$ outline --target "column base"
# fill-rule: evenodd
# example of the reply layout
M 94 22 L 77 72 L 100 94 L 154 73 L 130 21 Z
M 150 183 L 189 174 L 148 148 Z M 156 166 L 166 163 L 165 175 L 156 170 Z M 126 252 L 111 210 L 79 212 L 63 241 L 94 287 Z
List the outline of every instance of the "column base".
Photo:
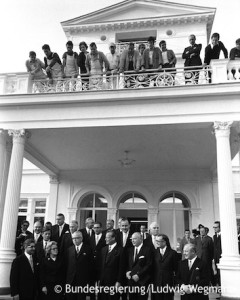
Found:
M 9 280 L 10 276 L 10 272 L 13 259 L 16 257 L 15 251 L 12 249 L 2 249 L 4 248 L 0 249 L 0 295 L 6 295 L 10 294 L 10 282 Z
M 228 299 L 238 299 L 240 300 L 239 294 L 240 272 L 240 257 L 239 255 L 237 256 L 226 256 L 220 259 L 220 263 L 218 265 L 219 270 L 220 268 L 221 280 L 221 299 L 227 300 Z
M 1 287 L 0 290 L 0 299 L 12 299 L 12 297 L 10 295 L 10 287 Z M 2 297 L 5 296 L 7 297 Z

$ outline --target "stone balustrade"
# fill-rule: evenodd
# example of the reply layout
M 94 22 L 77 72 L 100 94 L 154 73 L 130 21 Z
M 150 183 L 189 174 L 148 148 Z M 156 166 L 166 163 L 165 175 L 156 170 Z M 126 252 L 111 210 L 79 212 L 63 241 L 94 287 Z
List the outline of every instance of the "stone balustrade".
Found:
M 197 68 L 193 70 L 192 67 L 187 69 L 180 68 L 172 69 L 166 69 L 161 71 L 151 70 L 139 71 L 138 73 L 128 72 L 121 74 L 105 74 L 82 79 L 80 78 L 67 78 L 55 80 L 52 84 L 47 80 L 38 80 L 32 81 L 28 73 L 25 72 L 13 74 L 0 74 L 0 94 L 18 94 L 39 93 L 72 92 L 76 92 L 98 90 L 136 89 L 162 87 L 172 87 L 186 85 L 192 85 L 215 84 L 240 81 L 240 60 L 230 61 L 227 59 L 222 59 L 220 60 L 212 60 L 210 66 Z

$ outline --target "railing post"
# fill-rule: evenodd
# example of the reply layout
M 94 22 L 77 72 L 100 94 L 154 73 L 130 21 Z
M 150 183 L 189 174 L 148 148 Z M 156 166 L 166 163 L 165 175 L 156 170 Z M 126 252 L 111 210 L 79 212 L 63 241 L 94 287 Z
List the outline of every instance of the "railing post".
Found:
M 212 83 L 223 83 L 228 81 L 227 74 L 227 65 L 229 61 L 228 59 L 214 59 L 212 60 L 211 60 L 210 64 L 212 71 Z

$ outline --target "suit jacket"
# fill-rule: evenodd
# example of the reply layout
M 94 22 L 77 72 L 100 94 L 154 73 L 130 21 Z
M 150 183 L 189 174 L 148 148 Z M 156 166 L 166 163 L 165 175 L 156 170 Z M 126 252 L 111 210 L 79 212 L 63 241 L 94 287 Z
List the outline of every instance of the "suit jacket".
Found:
M 43 239 L 42 235 L 40 234 L 37 240 L 38 241 L 35 241 L 34 234 L 34 233 L 33 231 L 32 238 L 34 239 L 35 243 L 41 242 Z
M 59 253 L 60 257 L 65 257 L 67 253 L 68 248 L 74 245 L 72 240 L 72 236 L 70 232 L 68 232 L 64 234 L 61 240 L 61 244 L 59 249 Z
M 72 284 L 81 286 L 85 286 L 91 282 L 91 277 L 93 273 L 93 255 L 90 246 L 83 243 L 80 251 L 78 255 L 77 253 L 74 245 L 69 248 L 68 247 L 67 253 L 66 264 L 67 268 L 66 281 L 67 284 Z
M 172 61 L 173 62 L 171 67 L 175 67 L 177 60 L 177 59 L 174 52 L 172 51 L 174 50 L 167 50 L 167 54 L 168 62 L 169 63 Z M 162 54 L 163 53 L 160 49 L 160 53 Z
M 124 50 L 121 55 L 120 60 L 119 72 L 121 73 L 129 70 L 129 63 L 128 50 Z M 139 52 L 136 50 L 134 50 L 133 55 L 133 66 L 134 70 L 136 70 L 140 68 L 139 61 Z
M 135 275 L 139 275 L 139 279 L 138 283 L 142 286 L 146 286 L 150 283 L 151 279 L 150 273 L 151 275 L 152 271 L 152 253 L 150 248 L 146 246 L 143 245 L 140 250 L 135 259 L 134 261 L 134 255 L 135 247 L 128 248 L 127 251 L 127 263 L 126 272 L 131 271 L 131 276 Z M 130 285 L 134 282 L 130 279 L 129 283 Z
M 188 260 L 186 259 L 179 262 L 179 266 L 177 276 L 177 281 L 181 287 L 182 284 L 188 285 L 188 284 L 196 286 L 197 285 L 202 287 L 207 286 L 209 285 L 210 277 L 209 269 L 205 263 L 199 258 L 197 257 L 192 266 L 190 270 L 189 271 L 188 264 Z M 208 299 L 208 296 L 205 296 L 200 293 L 194 293 L 190 294 L 186 294 L 181 296 L 181 299 L 188 300 L 201 300 Z
M 203 262 L 207 263 L 209 266 L 210 268 L 212 265 L 213 254 L 214 250 L 213 247 L 213 243 L 212 239 L 208 236 L 204 236 L 202 240 L 200 236 L 197 236 L 194 241 L 196 245 L 197 251 L 197 256 L 203 260 Z
M 116 241 L 119 246 L 122 247 L 123 247 L 123 233 L 120 231 L 119 231 L 116 237 Z M 133 246 L 132 243 L 131 239 L 132 233 L 133 232 L 129 231 L 125 246 L 124 247 L 124 248 L 128 248 Z
M 19 294 L 20 300 L 23 299 L 34 299 L 34 297 L 37 293 L 37 278 L 38 266 L 36 261 L 34 257 L 33 258 L 34 272 L 33 272 L 28 259 L 25 254 L 21 254 L 21 255 L 15 258 L 12 263 L 10 275 L 10 283 L 11 295 L 14 296 Z
M 114 286 L 116 282 L 118 282 L 122 283 L 125 277 L 125 265 L 124 252 L 123 248 L 117 245 L 112 249 L 112 250 L 109 254 L 108 251 L 108 246 L 105 246 L 101 251 L 100 275 L 100 285 L 110 286 Z
M 152 240 L 152 236 L 150 233 L 145 240 L 143 242 L 144 245 L 149 247 L 151 249 L 152 253 L 153 256 L 155 251 L 155 246 L 153 244 Z
M 90 245 L 90 237 L 87 232 L 86 228 L 82 228 L 81 230 L 80 228 L 80 232 L 82 232 L 83 238 L 83 242 L 86 244 Z M 92 228 L 92 232 L 91 236 L 94 235 L 95 235 L 95 233 L 93 229 Z
M 192 66 L 198 66 L 202 65 L 202 62 L 200 57 L 200 53 L 202 48 L 202 44 L 196 44 L 192 46 L 190 46 L 185 48 L 183 54 L 182 53 L 182 58 L 186 60 L 185 61 L 184 65 L 185 67 Z M 189 57 L 193 54 L 195 54 L 191 57 Z
M 154 253 L 153 264 L 153 280 L 154 286 L 163 286 L 167 285 L 172 286 L 174 285 L 174 275 L 176 274 L 178 266 L 178 256 L 176 251 L 171 249 L 170 247 L 167 247 L 163 256 L 160 253 L 160 252 L 159 248 L 155 249 Z
M 101 260 L 101 252 L 102 248 L 106 246 L 105 237 L 105 236 L 102 232 L 102 235 L 96 246 L 96 238 L 95 240 L 96 235 L 91 235 L 90 239 L 89 240 L 91 248 L 93 252 L 94 260 L 94 264 L 95 272 L 93 276 L 93 280 L 96 281 L 98 280 L 100 276 Z
M 41 289 L 45 286 L 56 284 L 61 284 L 60 285 L 64 283 L 64 273 L 63 262 L 58 256 L 55 261 L 53 260 L 49 257 L 45 257 L 42 261 L 40 267 L 40 277 L 39 275 L 40 281 L 40 285 Z
M 46 256 L 45 250 L 43 245 L 43 241 L 39 241 L 41 242 L 37 242 L 35 245 L 35 254 L 38 262 L 41 263 L 42 259 L 44 259 Z
M 62 230 L 60 238 L 59 235 L 59 225 L 56 224 L 52 226 L 51 231 L 51 239 L 52 241 L 56 241 L 58 244 L 59 247 L 61 245 L 61 241 L 64 234 L 68 231 L 70 231 L 69 229 L 69 225 L 65 223 Z
M 220 41 L 219 40 L 218 44 L 213 47 L 209 44 L 205 49 L 205 53 L 204 64 L 205 62 L 208 66 L 209 65 L 211 60 L 214 59 L 219 59 L 220 53 L 222 50 L 224 54 L 225 59 L 226 58 L 228 58 L 228 51 L 225 47 L 223 43 Z
M 157 69 L 159 66 L 163 64 L 162 55 L 160 49 L 158 47 L 154 47 L 153 49 L 152 66 L 153 69 Z M 149 55 L 150 49 L 148 48 L 149 49 L 145 49 L 143 55 L 143 65 L 145 69 L 150 69 L 150 64 Z
M 27 230 L 26 233 L 25 231 L 26 236 L 20 235 L 23 233 L 21 229 L 19 229 L 16 234 L 15 251 L 17 255 L 17 256 L 23 253 L 24 252 L 23 249 L 23 245 L 24 241 L 30 238 L 33 238 L 33 236 L 31 232 Z
M 222 252 L 221 243 L 221 235 L 217 236 L 217 235 L 216 233 L 213 237 L 213 241 L 214 253 L 214 257 L 213 257 L 216 264 L 220 262 L 219 261 L 221 257 Z

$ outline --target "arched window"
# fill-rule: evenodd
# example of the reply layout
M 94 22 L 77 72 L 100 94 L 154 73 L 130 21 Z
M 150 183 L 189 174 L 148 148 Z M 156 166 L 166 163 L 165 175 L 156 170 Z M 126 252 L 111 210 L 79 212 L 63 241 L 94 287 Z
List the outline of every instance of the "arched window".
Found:
M 107 217 L 107 213 L 108 203 L 104 196 L 100 194 L 96 193 L 88 193 L 88 194 L 84 196 L 80 202 L 80 203 L 78 211 L 78 218 L 80 218 L 80 228 L 86 227 L 85 226 L 85 220 L 89 217 L 93 218 L 96 221 L 100 221 L 105 229 L 105 225 Z
M 128 217 L 131 222 L 131 230 L 134 231 L 139 231 L 140 225 L 145 224 L 147 225 L 147 210 L 148 206 L 146 198 L 141 194 L 137 192 L 127 192 L 120 197 L 119 212 L 118 216 L 121 217 Z
M 186 196 L 179 192 L 167 192 L 161 199 L 159 205 L 159 219 L 160 229 L 161 233 L 167 234 L 171 242 L 171 247 L 176 248 L 179 241 L 183 237 L 185 229 L 190 229 L 189 227 L 190 223 L 189 218 L 190 207 L 189 202 Z

